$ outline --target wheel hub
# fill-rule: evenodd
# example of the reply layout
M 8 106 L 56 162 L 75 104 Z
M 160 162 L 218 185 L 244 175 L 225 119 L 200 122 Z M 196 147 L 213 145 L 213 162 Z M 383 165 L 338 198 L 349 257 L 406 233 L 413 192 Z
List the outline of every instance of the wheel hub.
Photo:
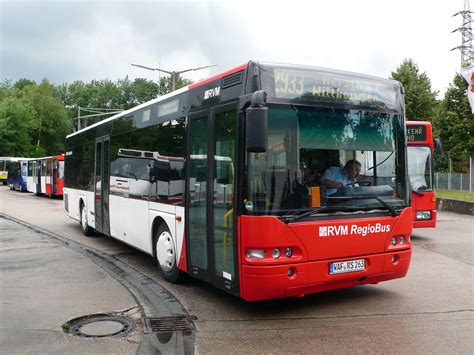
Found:
M 156 246 L 156 251 L 157 259 L 160 265 L 165 272 L 171 272 L 175 265 L 175 252 L 174 243 L 170 233 L 168 231 L 164 231 L 159 235 L 158 240 Z
M 87 226 L 87 222 L 85 209 L 83 206 L 81 213 L 82 211 L 81 216 L 81 224 L 83 229 L 85 229 Z

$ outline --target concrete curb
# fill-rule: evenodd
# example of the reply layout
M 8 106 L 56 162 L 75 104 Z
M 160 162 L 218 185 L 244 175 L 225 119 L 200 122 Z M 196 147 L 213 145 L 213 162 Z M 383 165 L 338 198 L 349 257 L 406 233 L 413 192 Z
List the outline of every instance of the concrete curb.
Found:
M 436 207 L 438 211 L 455 212 L 453 213 L 465 214 L 469 215 L 474 216 L 474 202 L 456 200 L 443 198 L 437 198 Z

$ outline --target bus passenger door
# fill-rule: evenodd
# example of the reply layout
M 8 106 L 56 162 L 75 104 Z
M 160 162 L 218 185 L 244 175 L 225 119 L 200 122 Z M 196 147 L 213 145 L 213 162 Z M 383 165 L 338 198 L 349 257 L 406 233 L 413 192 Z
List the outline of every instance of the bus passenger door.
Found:
M 52 161 L 52 175 L 51 180 L 52 178 L 51 185 L 51 196 L 55 196 L 57 193 L 57 182 L 58 164 L 58 160 L 54 159 Z
M 236 172 L 237 168 L 236 159 L 236 144 L 238 131 L 237 126 L 237 108 L 235 104 L 216 108 L 212 116 L 212 140 L 212 147 L 210 155 L 213 159 L 210 171 L 212 172 L 209 183 L 213 191 L 211 218 L 211 239 L 212 261 L 213 265 L 211 278 L 213 284 L 217 287 L 235 295 L 239 295 L 239 285 L 237 271 L 237 249 L 235 205 Z
M 209 260 L 208 219 L 208 176 L 209 166 L 208 162 L 209 140 L 209 127 L 208 112 L 204 111 L 189 115 L 189 140 L 187 161 L 188 162 L 187 196 L 186 203 L 187 207 L 186 226 L 186 230 L 188 257 L 188 267 L 189 273 L 195 277 L 210 283 Z
M 46 194 L 46 188 L 47 170 L 47 160 L 41 160 L 40 167 L 41 172 L 40 173 L 40 190 L 39 192 L 43 194 Z
M 234 190 L 235 182 L 236 160 L 237 110 L 235 105 L 228 105 L 214 109 L 210 115 L 208 111 L 203 111 L 190 115 L 189 128 L 187 196 L 187 222 L 186 229 L 188 257 L 188 270 L 195 277 L 210 283 L 217 287 L 235 295 L 239 294 L 237 270 L 237 247 L 235 221 L 235 195 Z
M 41 161 L 38 160 L 33 162 L 33 173 L 34 179 L 33 179 L 35 188 L 35 192 L 34 190 L 35 195 L 38 195 L 41 191 Z
M 95 147 L 95 179 L 94 183 L 95 219 L 95 229 L 103 234 L 110 235 L 109 208 L 109 174 L 110 176 L 109 167 L 110 136 L 98 138 L 97 137 Z

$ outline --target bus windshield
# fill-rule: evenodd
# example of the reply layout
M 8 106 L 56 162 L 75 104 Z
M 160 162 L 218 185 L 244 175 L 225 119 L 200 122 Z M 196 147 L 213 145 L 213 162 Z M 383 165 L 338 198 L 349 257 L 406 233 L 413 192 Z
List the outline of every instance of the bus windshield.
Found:
M 268 105 L 268 145 L 266 153 L 249 153 L 247 164 L 248 177 L 246 194 L 244 193 L 244 210 L 249 214 L 272 214 L 279 215 L 307 211 L 324 208 L 325 213 L 364 211 L 398 210 L 408 205 L 406 189 L 404 151 L 398 147 L 403 147 L 404 133 L 401 117 L 397 114 L 356 110 L 285 105 Z M 356 182 L 337 189 L 327 188 L 322 182 L 328 169 L 343 169 L 348 160 L 356 160 L 360 165 L 360 174 Z M 318 194 L 319 202 L 311 202 L 311 193 Z
M 411 188 L 416 191 L 432 190 L 432 177 L 431 154 L 431 149 L 426 146 L 407 146 L 408 164 L 408 170 Z

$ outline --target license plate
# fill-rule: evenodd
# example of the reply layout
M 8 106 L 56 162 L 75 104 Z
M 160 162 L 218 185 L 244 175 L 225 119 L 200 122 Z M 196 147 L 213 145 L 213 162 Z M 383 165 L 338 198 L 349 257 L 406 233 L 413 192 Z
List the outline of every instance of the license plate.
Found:
M 329 264 L 330 274 L 336 274 L 352 272 L 358 271 L 365 270 L 365 259 L 359 259 L 355 260 L 351 260 L 342 262 L 337 262 L 331 263 Z

